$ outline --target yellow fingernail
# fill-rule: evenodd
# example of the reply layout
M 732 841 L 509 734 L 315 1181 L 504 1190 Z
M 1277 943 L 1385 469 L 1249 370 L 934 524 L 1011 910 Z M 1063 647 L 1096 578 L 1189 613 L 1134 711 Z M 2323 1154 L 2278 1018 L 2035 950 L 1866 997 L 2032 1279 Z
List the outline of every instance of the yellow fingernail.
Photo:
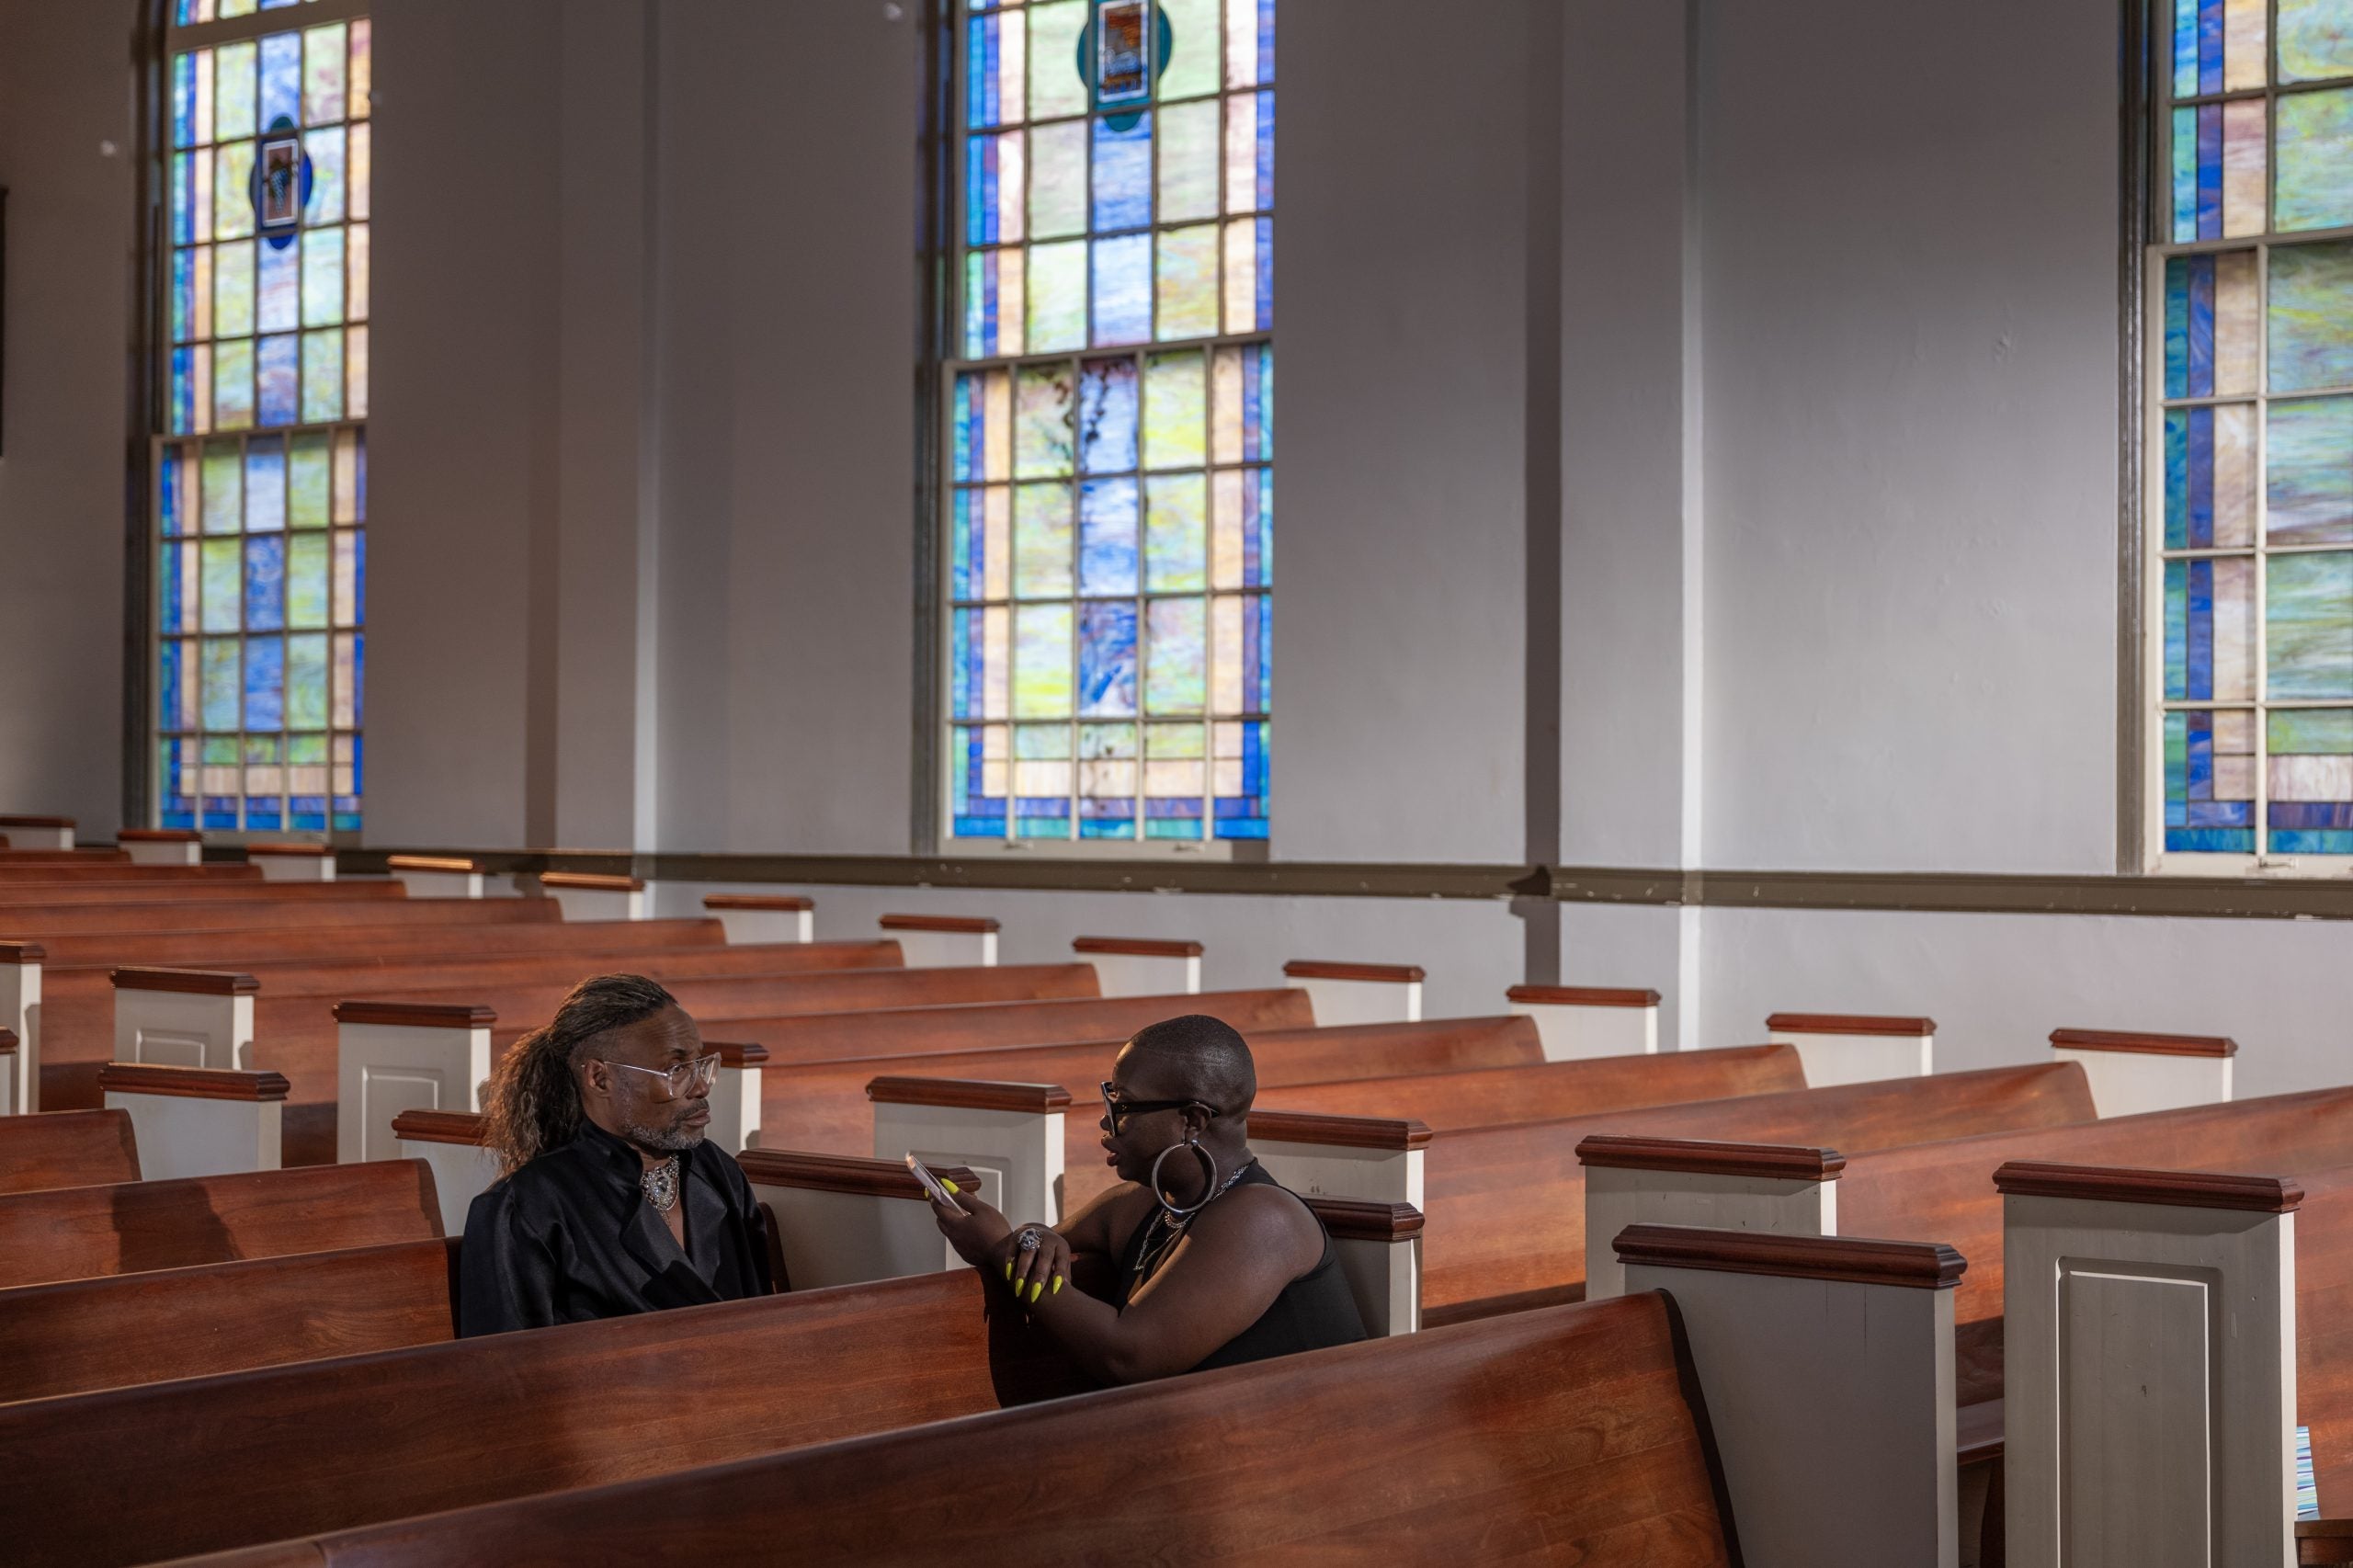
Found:
M 1031 1284 L 1030 1292 L 1030 1300 L 1033 1304 L 1038 1301 L 1044 1290 L 1044 1281 L 1038 1281 Z
M 942 1177 L 942 1184 L 950 1194 L 961 1193 L 961 1188 L 952 1180 Z
M 1005 1278 L 1009 1281 L 1012 1278 L 1013 1264 L 1009 1258 L 1005 1266 Z
M 1052 1284 L 1052 1292 L 1058 1294 L 1063 1284 L 1063 1277 L 1058 1275 L 1053 1278 Z

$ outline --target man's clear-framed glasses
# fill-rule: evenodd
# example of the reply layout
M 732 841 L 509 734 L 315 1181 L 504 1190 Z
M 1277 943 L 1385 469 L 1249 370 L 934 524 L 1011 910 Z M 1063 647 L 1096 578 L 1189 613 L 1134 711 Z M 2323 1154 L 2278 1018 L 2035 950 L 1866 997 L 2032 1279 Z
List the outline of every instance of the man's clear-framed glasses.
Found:
M 643 1067 L 609 1059 L 597 1059 L 608 1066 L 663 1078 L 667 1087 L 666 1097 L 673 1100 L 708 1094 L 713 1085 L 722 1059 L 721 1052 L 713 1052 L 697 1060 L 678 1063 L 666 1069 Z

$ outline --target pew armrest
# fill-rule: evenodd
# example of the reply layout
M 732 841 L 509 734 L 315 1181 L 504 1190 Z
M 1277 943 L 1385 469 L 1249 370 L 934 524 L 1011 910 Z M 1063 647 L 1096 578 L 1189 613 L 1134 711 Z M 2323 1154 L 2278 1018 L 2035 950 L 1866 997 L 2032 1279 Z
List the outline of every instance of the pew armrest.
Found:
M 1942 1244 L 1786 1237 L 1666 1225 L 1634 1225 L 1614 1238 L 1629 1291 L 1665 1290 L 1681 1316 L 1719 1452 L 1744 1554 L 1753 1563 L 1804 1563 L 1810 1568 L 1881 1568 L 1889 1562 L 1957 1568 L 1960 1539 L 1955 1407 L 1954 1288 L 1966 1267 L 1959 1253 Z
M 249 862 L 258 866 L 266 881 L 333 881 L 336 880 L 336 858 L 331 846 L 322 844 L 275 843 L 248 845 L 244 849 Z
M 788 943 L 806 943 L 813 940 L 813 902 L 805 896 L 722 893 L 705 896 L 702 906 L 721 920 L 730 945 Z
M 1928 1076 L 1933 1071 L 1934 1020 L 1925 1017 L 1824 1014 L 1775 1013 L 1767 1019 L 1770 1042 L 1792 1044 L 1799 1050 L 1810 1088 L 1912 1076 Z
M 1578 1143 L 1575 1153 L 1584 1171 L 1586 1300 L 1599 1300 L 1629 1290 L 1615 1244 L 1618 1234 L 1629 1225 L 1655 1224 L 1706 1227 L 1788 1236 L 1825 1237 L 1836 1234 L 1836 1181 L 1846 1161 L 1836 1151 L 1812 1147 L 1595 1135 Z
M 392 1131 L 395 1117 L 408 1110 L 478 1111 L 492 1060 L 491 1033 L 496 1014 L 486 1006 L 346 1000 L 333 1008 L 337 1026 L 337 1161 L 346 1164 L 401 1157 Z
M 1304 1200 L 1331 1236 L 1336 1259 L 1350 1286 L 1369 1335 L 1381 1337 L 1417 1332 L 1421 1322 L 1421 1233 L 1425 1219 L 1420 1210 L 1404 1203 L 1385 1204 L 1313 1197 Z
M 541 873 L 537 880 L 542 892 L 558 902 L 567 921 L 639 921 L 647 918 L 647 889 L 642 880 L 627 876 L 553 871 Z
M 75 847 L 75 819 L 57 816 L 0 815 L 0 835 L 5 835 L 7 846 L 17 849 L 45 849 L 70 850 Z
M 739 1162 L 756 1199 L 767 1207 L 783 1260 L 785 1278 L 779 1284 L 795 1291 L 926 1273 L 962 1266 L 940 1233 L 921 1186 L 903 1162 L 754 1149 Z M 934 1172 L 965 1191 L 980 1191 L 983 1176 L 960 1165 L 933 1165 Z
M 1080 936 L 1073 941 L 1073 950 L 1097 969 L 1101 995 L 1108 996 L 1188 994 L 1200 992 L 1203 945 L 1198 941 Z
M 1656 990 L 1521 984 L 1510 987 L 1506 994 L 1510 1012 L 1534 1019 L 1547 1062 L 1657 1052 L 1660 994 Z
M 36 942 L 0 940 L 0 1025 L 12 1030 L 19 1042 L 13 1057 L 0 1066 L 11 1078 L 10 1114 L 40 1110 L 40 1029 L 44 949 Z
M 993 966 L 998 964 L 1000 924 L 995 917 L 887 914 L 880 916 L 879 928 L 900 942 L 907 967 L 948 967 Z
M 191 866 L 202 864 L 202 835 L 191 830 L 124 828 L 117 832 L 117 844 L 133 865 Z
M 1018 1223 L 1032 1221 L 1054 1225 L 1061 1219 L 1064 1165 L 1064 1117 L 1071 1097 L 1062 1085 L 885 1075 L 870 1080 L 866 1092 L 873 1108 L 875 1158 L 903 1165 L 904 1155 L 913 1152 L 928 1165 L 961 1165 L 975 1172 L 981 1197 Z
M 1292 988 L 1307 991 L 1318 1026 L 1420 1022 L 1425 972 L 1419 965 L 1382 964 L 1294 960 L 1283 965 L 1286 981 Z
M 2049 1036 L 2055 1060 L 2078 1062 L 2086 1074 L 2097 1111 L 2102 1118 L 2231 1101 L 2233 1097 L 2233 1066 L 2237 1045 L 2229 1038 L 2062 1028 Z
M 484 874 L 478 861 L 463 858 L 396 855 L 389 857 L 386 864 L 392 875 L 404 883 L 407 897 L 417 899 L 449 898 L 479 899 L 484 896 Z
M 125 1111 L 131 1119 L 143 1179 L 163 1180 L 281 1168 L 282 1107 L 289 1092 L 289 1082 L 277 1072 L 111 1062 L 100 1067 L 97 1080 L 106 1108 Z

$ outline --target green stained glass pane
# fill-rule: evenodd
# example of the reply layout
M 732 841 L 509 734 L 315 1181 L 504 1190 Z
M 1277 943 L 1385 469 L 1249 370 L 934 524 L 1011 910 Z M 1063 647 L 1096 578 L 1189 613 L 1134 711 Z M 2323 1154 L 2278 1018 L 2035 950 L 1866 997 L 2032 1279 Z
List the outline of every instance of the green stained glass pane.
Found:
M 214 140 L 224 141 L 252 136 L 258 131 L 256 80 L 257 44 L 251 40 L 221 45 L 214 52 L 215 76 L 213 94 Z
M 2278 0 L 2278 47 L 2280 81 L 2290 83 L 2353 75 L 2353 8 L 2343 0 Z
M 252 338 L 221 343 L 214 345 L 213 420 L 216 429 L 237 430 L 252 427 L 255 409 L 255 349 Z
M 319 528 L 328 527 L 331 478 L 330 437 L 324 432 L 294 435 L 290 443 L 288 486 L 289 526 L 294 528 Z
M 1206 602 L 1199 597 L 1154 600 L 1148 604 L 1144 696 L 1146 712 L 1154 715 L 1202 712 L 1206 702 Z
M 1207 585 L 1207 483 L 1202 474 L 1153 476 L 1146 483 L 1145 586 L 1148 592 L 1181 592 L 1199 590 Z
M 1144 394 L 1143 461 L 1146 468 L 1158 469 L 1202 466 L 1206 460 L 1206 355 L 1199 351 L 1155 354 L 1147 358 Z
M 296 629 L 324 628 L 329 624 L 330 540 L 326 533 L 313 532 L 296 535 L 290 540 L 286 577 L 288 627 Z
M 1156 276 L 1157 336 L 1164 341 L 1216 335 L 1219 320 L 1219 231 L 1213 223 L 1165 232 L 1157 236 Z
M 2278 143 L 2274 224 L 2281 231 L 2321 229 L 2353 223 L 2353 89 L 2341 88 L 2283 95 L 2278 101 Z
M 211 441 L 205 444 L 201 464 L 203 531 L 208 534 L 237 532 L 242 526 L 244 466 L 241 446 L 235 441 Z
M 214 153 L 213 238 L 225 240 L 248 236 L 255 233 L 255 212 L 248 192 L 256 157 L 256 142 L 242 141 L 217 147 Z
M 2353 698 L 2353 554 L 2333 552 L 2270 557 L 2267 566 L 2268 695 L 2276 699 Z
M 344 373 L 344 331 L 338 327 L 303 333 L 301 343 L 301 415 L 304 423 L 325 423 L 340 417 L 343 412 Z
M 1020 478 L 1067 476 L 1073 472 L 1073 372 L 1066 364 L 1027 367 L 1017 374 L 1016 392 L 1015 474 Z
M 1214 100 L 1174 106 L 1161 111 L 1158 180 L 1161 221 L 1176 222 L 1215 217 L 1220 206 L 1219 166 L 1220 107 Z
M 310 231 L 303 238 L 301 247 L 301 324 L 309 328 L 339 324 L 343 319 L 345 294 L 345 231 L 341 227 Z
M 2277 246 L 2270 255 L 2269 368 L 2271 391 L 2278 392 L 2353 384 L 2353 242 L 2340 241 L 2327 244 Z
M 286 722 L 291 727 L 324 727 L 328 722 L 328 638 L 323 634 L 290 636 L 287 641 L 286 689 Z M 310 749 L 297 737 L 295 761 L 314 760 L 301 754 Z M 310 737 L 313 743 L 323 746 L 323 737 Z
M 241 542 L 233 539 L 207 540 L 202 545 L 200 631 L 218 632 L 240 630 L 243 586 Z
M 1165 68 L 1157 85 L 1163 100 L 1216 92 L 1222 83 L 1219 0 L 1160 0 L 1159 8 L 1169 25 L 1169 44 Z
M 221 244 L 214 250 L 213 284 L 213 336 L 227 338 L 248 336 L 255 331 L 255 242 L 250 240 Z
M 1030 238 L 1047 241 L 1086 233 L 1089 194 L 1087 169 L 1087 126 L 1083 120 L 1038 127 L 1029 137 L 1029 227 Z
M 1016 717 L 1037 718 L 1065 717 L 1072 711 L 1072 609 L 1068 604 L 1019 606 L 1014 610 L 1013 709 Z
M 1063 483 L 1025 483 L 1016 487 L 1014 511 L 1014 585 L 1017 597 L 1027 598 L 1066 597 L 1073 591 L 1073 498 L 1071 486 Z
M 2267 452 L 2268 536 L 2273 542 L 2292 544 L 2336 542 L 2353 538 L 2353 397 L 2329 397 L 2274 403 L 2268 409 Z
M 1028 252 L 1028 297 L 1026 321 L 1029 351 L 1035 353 L 1057 352 L 1083 347 L 1086 339 L 1087 247 L 1084 240 L 1032 245 Z
M 204 728 L 214 730 L 235 730 L 240 722 L 241 684 L 238 642 L 233 638 L 207 639 L 202 645 L 201 720 Z
M 1083 113 L 1090 103 L 1087 85 L 1077 72 L 1078 37 L 1087 21 L 1087 0 L 1058 0 L 1051 4 L 1029 6 L 1028 46 L 1029 118 L 1042 119 Z
M 2276 710 L 2268 714 L 2268 751 L 2273 755 L 2353 755 L 2353 710 Z

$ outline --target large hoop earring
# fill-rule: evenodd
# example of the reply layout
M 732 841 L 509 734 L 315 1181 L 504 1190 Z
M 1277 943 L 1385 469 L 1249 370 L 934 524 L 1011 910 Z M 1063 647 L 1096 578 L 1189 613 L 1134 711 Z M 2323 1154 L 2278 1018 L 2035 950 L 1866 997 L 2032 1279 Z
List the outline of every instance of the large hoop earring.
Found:
M 1196 1139 L 1189 1138 L 1184 1142 L 1168 1145 L 1155 1160 L 1150 1175 L 1151 1190 L 1162 1208 L 1173 1216 L 1181 1219 L 1199 1211 L 1218 1193 L 1218 1168 L 1213 1157 Z M 1206 1166 L 1204 1196 L 1190 1208 L 1181 1208 L 1167 1202 L 1158 1178 L 1161 1168 L 1166 1158 L 1180 1150 L 1190 1150 Z

